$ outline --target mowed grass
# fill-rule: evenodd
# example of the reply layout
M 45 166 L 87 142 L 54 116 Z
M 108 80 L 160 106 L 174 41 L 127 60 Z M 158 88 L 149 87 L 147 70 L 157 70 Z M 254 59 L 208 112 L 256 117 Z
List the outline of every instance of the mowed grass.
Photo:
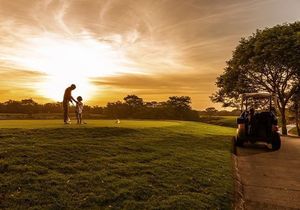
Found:
M 116 124 L 116 120 L 86 120 L 86 124 L 81 125 L 77 125 L 75 119 L 72 124 L 68 125 L 64 125 L 62 120 L 0 120 L 0 129 L 3 128 L 24 128 L 28 129 L 49 128 L 82 128 L 105 127 L 115 127 L 136 128 L 159 127 L 171 126 L 178 125 L 181 123 L 177 121 L 160 121 L 150 120 L 146 121 L 140 120 L 122 120 L 120 124 Z
M 237 123 L 236 123 L 238 116 L 201 116 L 200 119 L 201 122 L 203 122 L 211 124 L 223 126 L 227 127 L 231 127 L 235 128 L 237 127 Z
M 88 125 L 61 125 L 60 121 L 51 120 L 47 121 L 34 120 L 30 121 L 0 121 L 0 209 L 87 209 L 231 209 L 233 183 L 231 167 L 230 140 L 234 133 L 234 129 L 194 122 L 162 121 L 121 121 L 121 125 L 108 120 L 96 121 L 88 121 Z
M 297 128 L 296 127 L 294 128 L 290 131 L 291 134 L 298 135 Z

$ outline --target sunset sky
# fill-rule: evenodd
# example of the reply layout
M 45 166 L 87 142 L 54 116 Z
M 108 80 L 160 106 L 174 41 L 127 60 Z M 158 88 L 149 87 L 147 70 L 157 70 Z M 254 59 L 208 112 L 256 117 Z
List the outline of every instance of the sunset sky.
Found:
M 76 84 L 77 88 L 73 95 L 82 95 L 85 103 L 92 105 L 104 105 L 109 101 L 121 100 L 125 96 L 129 94 L 136 94 L 146 100 L 164 100 L 173 95 L 188 95 L 192 97 L 194 109 L 203 109 L 209 106 L 221 107 L 210 102 L 209 96 L 216 90 L 215 83 L 216 78 L 223 70 L 225 64 L 241 37 L 249 36 L 258 28 L 270 27 L 277 24 L 300 20 L 300 0 L 150 0 L 0 0 L 0 100 L 31 98 L 41 103 L 61 100 L 65 88 L 72 83 Z

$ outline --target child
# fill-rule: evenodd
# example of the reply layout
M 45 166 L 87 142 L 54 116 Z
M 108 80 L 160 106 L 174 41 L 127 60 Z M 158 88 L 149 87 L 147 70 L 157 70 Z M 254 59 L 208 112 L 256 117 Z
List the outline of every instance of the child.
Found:
M 83 100 L 81 96 L 78 96 L 77 99 L 75 111 L 77 122 L 77 124 L 81 124 L 83 123 L 82 119 L 83 105 L 82 100 Z

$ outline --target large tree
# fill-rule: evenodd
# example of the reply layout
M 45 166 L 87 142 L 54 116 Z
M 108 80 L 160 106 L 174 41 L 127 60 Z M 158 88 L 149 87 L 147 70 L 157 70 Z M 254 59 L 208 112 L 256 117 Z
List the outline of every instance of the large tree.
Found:
M 291 106 L 290 108 L 292 112 L 295 116 L 295 120 L 298 136 L 300 136 L 300 84 L 297 90 L 293 96 L 291 100 L 292 101 Z
M 251 36 L 247 38 L 242 38 L 239 44 L 236 48 L 231 59 L 227 63 L 224 73 L 218 77 L 216 83 L 219 89 L 212 97 L 213 102 L 221 102 L 225 106 L 237 106 L 239 95 L 243 93 L 265 91 L 275 94 L 278 98 L 277 103 L 281 115 L 282 121 L 283 134 L 287 134 L 286 123 L 286 108 L 289 101 L 294 94 L 300 81 L 300 22 L 296 22 L 291 24 L 284 24 L 262 30 L 258 30 Z
M 124 96 L 124 100 L 127 105 L 133 108 L 138 108 L 142 106 L 143 106 L 144 103 L 142 98 L 139 97 L 135 95 L 129 95 L 125 97 Z

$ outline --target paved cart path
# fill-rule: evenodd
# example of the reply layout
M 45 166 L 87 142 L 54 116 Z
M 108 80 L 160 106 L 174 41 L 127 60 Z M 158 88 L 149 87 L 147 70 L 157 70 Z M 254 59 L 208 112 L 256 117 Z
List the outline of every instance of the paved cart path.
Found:
M 257 145 L 245 145 L 245 148 L 237 148 L 237 165 L 239 174 L 241 178 L 242 188 L 244 199 L 244 209 L 300 209 L 300 138 L 286 137 L 282 137 L 282 146 L 280 150 L 274 152 L 268 149 L 266 145 L 261 144 Z

